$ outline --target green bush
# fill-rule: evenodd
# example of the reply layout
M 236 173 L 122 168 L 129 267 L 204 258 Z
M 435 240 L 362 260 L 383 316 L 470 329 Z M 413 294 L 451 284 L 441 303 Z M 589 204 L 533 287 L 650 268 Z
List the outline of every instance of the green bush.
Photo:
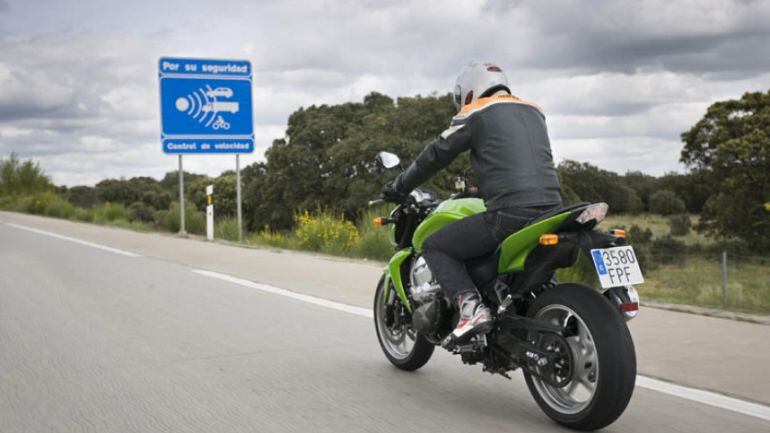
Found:
M 746 241 L 739 239 L 731 238 L 733 239 L 723 239 L 709 247 L 706 252 L 714 256 L 719 256 L 724 250 L 730 255 L 748 256 L 752 254 L 751 247 Z
M 349 254 L 359 242 L 359 234 L 354 224 L 342 218 L 327 212 L 321 212 L 313 216 L 306 211 L 296 216 L 296 227 L 294 233 L 301 247 L 311 251 L 318 251 L 331 254 Z
M 394 248 L 388 240 L 387 229 L 381 228 L 378 230 L 367 230 L 361 233 L 359 241 L 355 248 L 355 255 L 359 257 L 375 260 L 386 261 L 394 254 Z
M 628 232 L 628 239 L 631 244 L 636 245 L 647 244 L 651 242 L 653 235 L 652 231 L 648 228 L 643 229 L 634 223 L 630 228 Z
M 671 215 L 684 213 L 686 209 L 684 201 L 678 197 L 675 193 L 669 190 L 660 190 L 651 195 L 649 207 L 651 212 L 663 215 Z
M 79 207 L 75 207 L 73 213 L 70 217 L 70 219 L 79 221 L 88 222 L 93 222 L 94 216 L 93 211 L 88 209 L 84 209 Z
M 224 217 L 223 218 L 215 219 L 215 227 L 214 234 L 215 238 L 235 242 L 239 241 L 239 230 L 238 226 L 237 219 Z
M 43 212 L 44 215 L 57 218 L 61 218 L 68 219 L 72 217 L 75 213 L 77 208 L 70 203 L 60 198 L 47 204 Z
M 637 224 L 632 225 L 628 231 L 628 241 L 633 247 L 641 268 L 644 271 L 654 268 L 655 264 L 651 258 L 651 253 L 652 249 L 651 245 L 653 237 L 652 231 L 648 228 L 642 229 Z
M 12 208 L 16 203 L 16 202 L 12 196 L 1 196 L 0 194 L 0 209 L 7 210 L 11 210 Z
M 31 196 L 16 196 L 10 198 L 8 205 L 8 209 L 12 211 L 26 213 L 31 213 L 34 206 L 35 197 Z
M 45 192 L 29 196 L 4 196 L 0 202 L 0 208 L 21 212 L 60 218 L 71 218 L 75 213 L 77 208 L 52 191 Z
M 185 227 L 187 232 L 193 234 L 205 234 L 205 216 L 203 212 L 199 211 L 193 206 L 185 205 Z M 167 230 L 173 233 L 179 232 L 180 228 L 180 211 L 178 202 L 174 202 L 169 210 L 162 213 L 162 226 Z
M 685 261 L 686 245 L 681 241 L 676 239 L 669 235 L 652 240 L 652 259 L 659 264 L 683 264 Z
M 291 233 L 287 233 L 271 231 L 269 226 L 266 226 L 262 231 L 255 233 L 246 239 L 246 243 L 257 245 L 264 245 L 277 248 L 290 249 L 300 249 L 298 241 Z
M 360 239 L 356 246 L 354 251 L 356 256 L 369 259 L 386 261 L 394 254 L 394 248 L 390 243 L 388 239 L 388 233 L 391 226 L 383 227 L 376 226 L 372 223 L 375 217 L 389 215 L 389 209 L 386 205 L 378 208 L 367 210 L 358 222 L 358 228 Z
M 155 209 L 151 206 L 143 202 L 139 201 L 131 204 L 129 211 L 133 220 L 145 222 L 154 222 Z
M 128 209 L 124 205 L 107 202 L 93 207 L 93 222 L 100 224 L 107 224 L 120 219 L 130 221 L 131 219 L 131 215 Z
M 22 197 L 19 201 L 20 208 L 14 210 L 17 210 L 38 215 L 45 215 L 45 210 L 49 205 L 62 200 L 54 192 L 48 191 L 28 197 Z
M 668 219 L 670 230 L 671 236 L 685 236 L 690 233 L 692 224 L 690 218 L 688 214 L 678 214 L 672 216 Z

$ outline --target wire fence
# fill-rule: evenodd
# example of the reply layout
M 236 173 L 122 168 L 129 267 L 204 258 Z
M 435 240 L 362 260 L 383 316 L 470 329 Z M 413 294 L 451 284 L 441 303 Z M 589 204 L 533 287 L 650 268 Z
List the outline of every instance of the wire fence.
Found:
M 639 291 L 644 294 L 665 301 L 764 314 L 770 314 L 770 257 L 730 253 L 726 251 L 676 254 L 662 254 L 651 251 L 639 258 L 645 273 L 646 283 Z

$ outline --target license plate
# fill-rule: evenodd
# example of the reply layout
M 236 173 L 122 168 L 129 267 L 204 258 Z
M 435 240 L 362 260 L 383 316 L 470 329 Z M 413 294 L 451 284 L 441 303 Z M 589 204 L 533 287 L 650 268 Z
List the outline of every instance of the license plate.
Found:
M 591 254 L 602 288 L 608 288 L 627 285 L 642 284 L 644 280 L 638 261 L 632 246 L 617 247 L 602 249 L 592 249 Z

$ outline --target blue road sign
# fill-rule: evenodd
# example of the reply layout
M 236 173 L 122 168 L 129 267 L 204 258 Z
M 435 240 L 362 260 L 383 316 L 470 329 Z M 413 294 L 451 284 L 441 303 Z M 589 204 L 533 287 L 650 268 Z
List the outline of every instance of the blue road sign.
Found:
M 197 153 L 251 153 L 254 149 L 254 141 L 252 107 L 252 74 L 250 62 L 240 61 L 198 59 L 160 58 L 159 65 L 161 116 L 161 139 L 164 152 L 176 154 Z

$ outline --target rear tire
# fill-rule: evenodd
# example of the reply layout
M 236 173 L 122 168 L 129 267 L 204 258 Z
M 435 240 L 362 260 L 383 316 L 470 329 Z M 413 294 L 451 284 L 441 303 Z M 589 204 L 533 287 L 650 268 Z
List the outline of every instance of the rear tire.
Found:
M 435 346 L 428 341 L 419 333 L 413 330 L 407 325 L 403 325 L 403 339 L 414 337 L 411 348 L 405 345 L 405 350 L 400 350 L 393 344 L 400 334 L 387 326 L 384 316 L 384 309 L 382 299 L 384 288 L 384 275 L 379 282 L 374 297 L 373 314 L 378 341 L 385 355 L 392 364 L 401 370 L 414 371 L 425 365 L 432 356 Z M 398 305 L 402 304 L 395 293 L 395 288 L 391 289 L 387 304 Z
M 570 321 L 576 328 L 582 325 L 587 329 L 585 340 L 595 348 L 585 352 L 595 354 L 591 357 L 594 363 L 582 361 L 584 378 L 594 389 L 581 385 L 569 387 L 576 380 L 581 363 L 575 362 L 573 379 L 564 388 L 555 388 L 525 372 L 525 379 L 531 394 L 541 409 L 553 420 L 567 427 L 578 430 L 595 430 L 605 427 L 615 421 L 625 410 L 633 393 L 636 375 L 636 361 L 634 345 L 626 325 L 611 304 L 597 292 L 585 286 L 577 284 L 561 284 L 544 292 L 532 302 L 528 312 L 528 317 L 553 318 L 560 311 L 564 312 L 565 321 Z M 593 393 L 583 401 L 572 402 L 569 392 L 580 386 Z M 573 359 L 585 359 L 585 353 L 580 353 L 573 347 Z M 591 380 L 590 368 L 595 369 Z M 575 314 L 570 319 L 570 311 Z M 573 339 L 581 339 L 576 335 Z

